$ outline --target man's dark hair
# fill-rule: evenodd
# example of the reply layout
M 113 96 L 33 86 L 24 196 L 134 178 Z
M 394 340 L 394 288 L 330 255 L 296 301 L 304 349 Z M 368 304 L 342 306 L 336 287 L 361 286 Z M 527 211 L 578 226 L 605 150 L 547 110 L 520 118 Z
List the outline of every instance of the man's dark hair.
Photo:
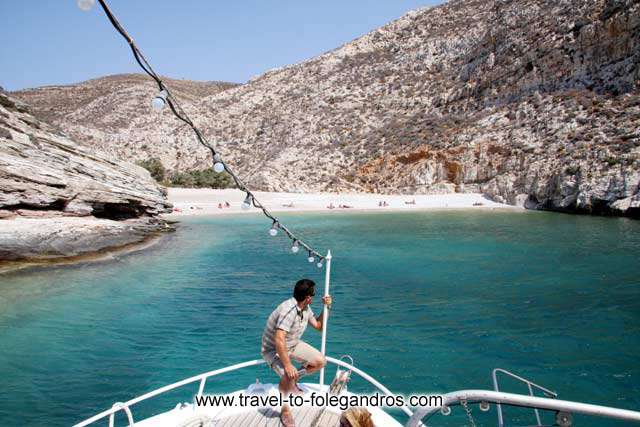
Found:
M 299 302 L 303 301 L 307 296 L 311 296 L 315 295 L 315 284 L 312 280 L 306 279 L 300 279 L 296 284 L 294 288 L 293 297 Z

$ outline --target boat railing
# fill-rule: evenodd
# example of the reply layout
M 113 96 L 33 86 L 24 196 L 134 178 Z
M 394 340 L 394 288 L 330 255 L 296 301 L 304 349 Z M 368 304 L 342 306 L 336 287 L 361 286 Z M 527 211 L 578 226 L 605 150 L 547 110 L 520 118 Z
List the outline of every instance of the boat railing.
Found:
M 106 410 L 94 416 L 74 425 L 74 427 L 84 427 L 104 418 L 109 417 L 109 426 L 112 427 L 115 414 L 119 411 L 123 411 L 126 414 L 130 427 L 134 425 L 134 421 L 131 409 L 133 405 L 167 392 L 192 383 L 199 382 L 198 395 L 202 395 L 208 379 L 215 376 L 249 367 L 260 365 L 266 362 L 262 359 L 256 359 L 197 375 L 157 389 L 125 402 L 119 402 L 114 404 L 111 409 Z M 344 361 L 327 356 L 326 358 L 329 363 L 348 369 L 357 374 L 387 396 L 393 396 L 390 390 L 365 372 Z M 400 408 L 409 418 L 414 414 L 407 405 Z
M 494 389 L 496 392 L 500 392 L 497 373 L 501 373 L 527 385 L 530 396 L 534 396 L 534 389 L 541 391 L 546 397 L 557 398 L 557 393 L 554 392 L 529 380 L 515 374 L 502 368 L 495 368 L 492 372 L 492 377 Z M 504 422 L 501 404 L 497 403 L 496 407 L 498 418 L 498 427 L 504 427 Z M 541 420 L 538 408 L 533 408 L 536 417 L 537 425 L 541 425 Z
M 406 427 L 418 427 L 425 417 L 427 418 L 439 411 L 444 415 L 451 413 L 450 406 L 461 405 L 467 412 L 467 416 L 472 417 L 467 405 L 479 403 L 482 411 L 488 410 L 491 403 L 552 411 L 556 411 L 556 424 L 563 427 L 568 427 L 572 425 L 572 414 L 577 413 L 586 415 L 613 418 L 627 421 L 640 422 L 640 412 L 597 405 L 562 400 L 551 398 L 517 394 L 486 390 L 462 390 L 442 395 L 442 400 L 439 405 L 420 407 L 415 409 L 414 413 L 407 422 Z

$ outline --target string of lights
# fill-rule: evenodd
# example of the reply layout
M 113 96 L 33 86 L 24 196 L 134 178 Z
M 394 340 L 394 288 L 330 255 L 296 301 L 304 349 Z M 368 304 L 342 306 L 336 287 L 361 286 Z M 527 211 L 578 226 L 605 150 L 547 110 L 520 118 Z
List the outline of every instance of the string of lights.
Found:
M 316 263 L 318 268 L 322 268 L 325 257 L 311 247 L 288 229 L 260 203 L 253 193 L 245 184 L 229 167 L 224 161 L 213 145 L 209 143 L 184 110 L 160 77 L 153 69 L 133 40 L 112 13 L 105 0 L 98 0 L 109 21 L 118 32 L 127 42 L 136 61 L 143 71 L 156 82 L 159 92 L 151 101 L 152 109 L 159 111 L 168 105 L 173 114 L 192 129 L 198 141 L 211 152 L 213 160 L 213 168 L 216 173 L 221 173 L 225 171 L 230 175 L 238 188 L 246 194 L 245 200 L 240 207 L 244 210 L 248 210 L 253 206 L 261 210 L 264 215 L 273 222 L 268 234 L 275 237 L 280 230 L 292 241 L 291 252 L 295 254 L 302 249 L 307 252 L 307 259 L 309 263 Z M 78 7 L 84 11 L 90 11 L 95 4 L 96 0 L 77 0 Z

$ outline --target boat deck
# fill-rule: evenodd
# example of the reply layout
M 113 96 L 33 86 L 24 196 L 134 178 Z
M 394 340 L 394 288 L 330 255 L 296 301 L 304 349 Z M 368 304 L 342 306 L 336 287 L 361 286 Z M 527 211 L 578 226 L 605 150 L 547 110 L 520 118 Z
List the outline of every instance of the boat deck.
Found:
M 268 407 L 252 409 L 234 410 L 227 411 L 223 408 L 195 412 L 193 407 L 186 405 L 167 412 L 135 423 L 135 427 L 157 427 L 161 426 L 200 427 L 278 427 L 283 426 L 280 420 L 280 412 Z M 338 427 L 341 412 L 326 408 L 302 407 L 292 409 L 293 415 L 296 427 Z M 396 426 L 396 424 L 382 423 L 375 425 L 386 426 Z
M 237 426 L 250 427 L 277 427 L 282 426 L 279 416 L 279 412 L 269 408 L 265 408 L 257 410 L 233 415 L 226 417 L 219 418 L 214 426 L 219 427 L 233 427 Z M 296 427 L 339 427 L 339 422 L 340 414 L 321 408 L 308 408 L 294 408 L 292 411 Z
M 134 427 L 279 427 L 283 425 L 280 420 L 280 408 L 265 406 L 258 407 L 220 406 L 196 406 L 192 403 L 178 403 L 173 409 L 136 422 Z M 326 407 L 301 406 L 291 408 L 296 427 L 338 427 L 342 411 L 337 407 Z M 246 389 L 237 391 L 226 396 L 249 395 L 280 395 L 276 384 L 261 384 L 257 383 L 251 385 Z M 376 427 L 403 427 L 392 416 L 378 407 L 367 407 L 372 416 L 372 421 Z M 306 396 L 311 392 L 322 393 L 328 391 L 328 386 L 321 386 L 317 384 L 300 383 L 299 387 L 303 390 Z M 345 395 L 356 396 L 347 391 L 343 391 Z

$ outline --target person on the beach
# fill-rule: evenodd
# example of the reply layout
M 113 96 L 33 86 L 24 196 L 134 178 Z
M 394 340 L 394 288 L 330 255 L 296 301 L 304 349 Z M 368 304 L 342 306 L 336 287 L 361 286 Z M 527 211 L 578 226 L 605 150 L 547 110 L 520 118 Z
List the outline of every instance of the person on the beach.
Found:
M 311 374 L 323 368 L 326 364 L 326 359 L 319 351 L 300 339 L 308 324 L 318 330 L 322 330 L 323 320 L 323 312 L 316 318 L 310 306 L 315 292 L 315 283 L 308 279 L 301 279 L 296 284 L 293 291 L 293 297 L 282 302 L 271 314 L 268 319 L 263 333 L 261 353 L 268 365 L 280 376 L 279 389 L 282 394 L 300 393 L 300 390 L 297 386 L 297 381 L 300 374 Z M 290 408 L 286 404 L 282 408 L 280 419 L 285 427 L 291 427 L 295 425 Z M 327 296 L 322 298 L 324 304 L 330 307 L 332 300 L 331 296 Z M 300 373 L 293 364 L 294 360 L 300 362 L 303 369 Z

